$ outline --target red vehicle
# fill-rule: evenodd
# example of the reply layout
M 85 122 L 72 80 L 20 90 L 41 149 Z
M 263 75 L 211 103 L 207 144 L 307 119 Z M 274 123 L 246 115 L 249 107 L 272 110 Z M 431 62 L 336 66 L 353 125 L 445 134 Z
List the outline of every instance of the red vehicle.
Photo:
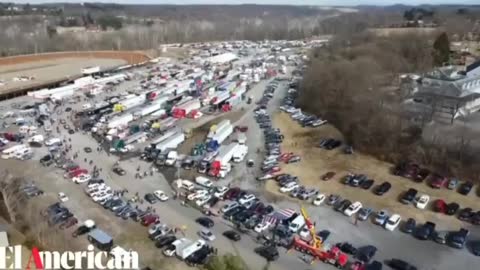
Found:
M 224 199 L 229 200 L 233 198 L 238 197 L 238 195 L 241 191 L 241 189 L 237 187 L 232 187 L 234 188 L 230 188 L 226 193 L 225 192 Z
M 430 182 L 430 186 L 433 188 L 440 188 L 446 185 L 448 180 L 447 178 L 438 174 L 433 174 L 431 177 Z
M 149 226 L 153 224 L 161 222 L 160 221 L 159 216 L 154 214 L 149 214 L 142 218 L 141 223 L 141 224 L 145 226 Z
M 328 172 L 323 175 L 321 177 L 322 180 L 327 181 L 333 178 L 336 174 L 335 172 Z
M 75 167 L 71 167 L 66 170 L 69 172 L 70 172 L 74 171 L 78 169 L 80 169 L 80 167 L 78 166 L 73 166 Z
M 434 210 L 435 212 L 444 213 L 446 212 L 447 206 L 446 202 L 443 200 L 439 199 L 435 201 L 434 206 Z
M 283 153 L 279 156 L 278 160 L 280 161 L 287 162 L 293 155 L 294 157 L 294 153 L 292 152 L 288 152 L 290 153 Z
M 83 174 L 88 174 L 88 170 L 79 168 L 73 171 L 71 171 L 65 175 L 67 178 L 71 178 L 79 176 Z

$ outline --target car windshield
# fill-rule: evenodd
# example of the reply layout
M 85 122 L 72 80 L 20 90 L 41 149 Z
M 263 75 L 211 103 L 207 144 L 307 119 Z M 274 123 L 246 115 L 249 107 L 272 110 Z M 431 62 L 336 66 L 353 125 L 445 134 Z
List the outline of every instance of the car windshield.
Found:
M 394 225 L 396 223 L 397 219 L 393 220 L 392 219 L 388 220 L 388 222 L 389 225 Z

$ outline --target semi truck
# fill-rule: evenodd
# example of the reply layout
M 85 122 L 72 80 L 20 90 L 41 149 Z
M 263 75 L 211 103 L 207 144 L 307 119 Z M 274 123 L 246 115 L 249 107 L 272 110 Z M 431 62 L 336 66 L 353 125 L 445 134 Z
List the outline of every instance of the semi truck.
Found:
M 185 141 L 185 136 L 183 132 L 176 132 L 176 133 L 164 141 L 156 145 L 156 149 L 160 151 L 162 153 L 166 151 L 168 149 L 176 149 L 179 145 Z
M 231 124 L 230 120 L 226 119 L 227 120 L 222 120 L 222 121 L 215 125 L 212 125 L 209 132 L 207 136 L 207 138 L 211 138 L 216 134 L 226 127 L 226 126 L 231 125 Z
M 145 106 L 134 112 L 134 117 L 138 119 L 138 118 L 143 117 L 161 109 L 161 104 L 153 104 Z
M 211 164 L 209 174 L 211 176 L 220 177 L 224 177 L 229 173 L 231 169 L 231 165 L 230 162 L 232 159 L 234 154 L 237 150 L 238 143 L 232 143 L 230 144 L 225 146 L 221 146 L 218 154 L 214 160 Z
M 228 125 L 223 128 L 212 137 L 211 140 L 214 140 L 218 142 L 218 144 L 220 144 L 224 142 L 228 136 L 230 136 L 233 132 L 233 127 L 230 123 L 230 125 Z
M 133 114 L 129 113 L 127 113 L 122 115 L 121 115 L 111 119 L 108 122 L 107 127 L 110 129 L 115 127 L 124 126 L 128 125 L 128 123 L 134 120 Z
M 201 104 L 199 99 L 194 99 L 173 108 L 172 111 L 172 116 L 176 118 L 183 118 L 188 116 L 193 113 L 193 114 L 201 108 Z

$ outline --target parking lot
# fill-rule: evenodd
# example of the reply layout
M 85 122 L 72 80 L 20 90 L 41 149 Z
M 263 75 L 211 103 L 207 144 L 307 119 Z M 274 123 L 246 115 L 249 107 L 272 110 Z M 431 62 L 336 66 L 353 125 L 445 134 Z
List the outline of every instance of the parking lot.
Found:
M 427 221 L 435 222 L 437 230 L 457 230 L 463 227 L 470 231 L 469 240 L 480 238 L 478 227 L 461 221 L 454 217 L 432 211 L 430 206 L 423 210 L 398 202 L 400 194 L 411 187 L 430 196 L 430 205 L 438 198 L 478 211 L 477 195 L 472 192 L 467 197 L 445 189 L 432 189 L 424 184 L 390 174 L 391 166 L 358 153 L 344 154 L 339 148 L 331 150 L 316 148 L 321 139 L 342 137 L 331 127 L 316 116 L 304 123 L 312 127 L 302 128 L 288 113 L 278 111 L 292 84 L 293 59 L 288 61 L 275 54 L 276 60 L 257 76 L 246 69 L 258 67 L 254 60 L 259 57 L 268 58 L 269 50 L 247 49 L 249 54 L 228 65 L 233 65 L 226 74 L 239 73 L 238 77 L 227 79 L 235 83 L 235 87 L 226 91 L 244 96 L 238 104 L 234 104 L 235 94 L 227 96 L 232 103 L 217 102 L 225 91 L 211 91 L 209 101 L 194 102 L 199 97 L 192 93 L 180 94 L 178 87 L 168 95 L 168 106 L 160 106 L 153 112 L 139 117 L 138 113 L 151 108 L 158 101 L 141 99 L 137 106 L 131 104 L 146 93 L 160 95 L 169 89 L 165 86 L 157 86 L 150 77 L 165 79 L 163 67 L 168 66 L 171 72 L 177 74 L 183 69 L 198 69 L 200 65 L 192 67 L 169 63 L 129 70 L 128 79 L 92 96 L 67 97 L 57 104 L 47 102 L 52 121 L 49 130 L 38 125 L 36 135 L 45 135 L 45 140 L 19 156 L 3 153 L 8 158 L 0 163 L 2 167 L 35 183 L 46 194 L 31 199 L 40 201 L 44 195 L 62 202 L 78 220 L 78 225 L 63 229 L 68 235 L 86 220 L 94 220 L 97 226 L 113 238 L 114 245 L 138 251 L 142 265 L 161 270 L 167 263 L 180 269 L 185 268 L 184 260 L 190 265 L 204 264 L 210 253 L 231 253 L 241 256 L 251 269 L 293 269 L 297 267 L 308 269 L 323 269 L 330 267 L 320 262 L 310 265 L 310 259 L 295 251 L 289 252 L 291 239 L 312 239 L 306 221 L 310 220 L 318 234 L 321 230 L 324 250 L 340 242 L 349 242 L 361 252 L 362 247 L 373 246 L 377 249 L 375 256 L 366 259 L 348 254 L 348 267 L 359 261 L 369 262 L 402 259 L 422 269 L 474 269 L 478 259 L 466 249 L 459 250 L 430 241 L 420 241 L 398 229 L 391 232 L 368 221 L 357 221 L 353 212 L 350 218 L 326 205 L 329 194 L 336 194 L 353 202 L 357 201 L 375 210 L 385 209 L 390 213 L 398 213 L 404 220 L 413 216 L 419 225 Z M 3 133 L 18 134 L 21 126 L 34 126 L 36 114 L 24 112 L 23 104 L 33 104 L 36 100 L 30 96 L 2 102 L 2 114 L 13 111 L 15 116 L 4 117 Z M 181 243 L 173 247 L 179 260 L 161 254 L 168 254 L 174 239 L 207 240 L 206 247 L 187 255 L 179 247 Z M 370 190 L 344 185 L 341 181 L 348 172 L 365 175 L 375 180 Z M 298 186 L 281 191 L 273 178 L 283 172 L 298 177 L 298 183 L 307 187 L 302 193 Z M 370 191 L 383 181 L 392 182 L 392 188 L 384 196 L 376 196 Z M 291 223 L 302 218 L 301 207 L 306 211 L 301 228 L 291 232 Z M 207 225 L 209 231 L 196 221 L 207 213 L 214 226 Z M 320 206 L 312 205 L 318 191 L 327 197 Z M 222 235 L 227 231 L 235 231 L 241 239 L 234 241 Z M 100 101 L 124 96 L 111 105 L 96 106 Z M 306 200 L 293 199 L 288 193 L 296 189 Z M 159 131 L 170 117 L 175 123 L 174 127 Z M 330 170 L 337 174 L 327 181 L 319 179 Z M 217 88 L 234 86 L 220 80 L 208 79 L 217 82 Z M 241 145 L 248 147 L 247 155 L 237 157 Z M 78 236 L 75 241 L 86 243 L 86 238 Z M 8 149 L 16 142 L 8 142 L 2 149 Z M 273 243 L 278 254 L 272 254 L 270 248 Z M 211 181 L 198 181 L 197 176 L 205 177 Z M 123 105 L 118 111 L 113 111 L 117 103 Z M 14 123 L 20 118 L 24 119 L 24 125 Z M 242 82 L 249 82 L 247 91 L 243 88 Z M 55 163 L 43 158 L 50 154 Z M 205 164 L 204 173 L 199 173 L 201 164 Z M 156 139 L 158 144 L 145 150 Z M 339 264 L 339 258 L 335 257 L 332 264 Z M 220 132 L 230 130 L 225 138 Z M 55 143 L 52 138 L 60 138 L 60 143 Z M 221 123 L 228 120 L 228 124 L 221 128 Z M 18 141 L 33 143 L 26 138 Z M 144 87 L 149 81 L 154 87 Z M 127 90 L 134 96 L 123 95 Z M 182 139 L 176 144 L 174 136 Z M 245 141 L 238 139 L 244 133 Z M 192 154 L 194 146 L 199 153 Z M 179 94 L 184 101 L 177 101 Z M 239 54 L 243 49 L 234 49 Z M 287 230 L 282 237 L 281 230 Z M 199 136 L 198 129 L 204 130 Z

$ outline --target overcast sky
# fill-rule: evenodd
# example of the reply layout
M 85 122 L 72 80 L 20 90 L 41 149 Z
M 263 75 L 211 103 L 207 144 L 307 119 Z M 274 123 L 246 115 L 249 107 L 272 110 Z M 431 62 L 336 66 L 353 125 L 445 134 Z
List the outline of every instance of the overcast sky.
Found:
M 359 5 L 363 4 L 380 5 L 405 4 L 411 5 L 428 4 L 476 4 L 480 3 L 480 0 L 294 0 L 296 1 L 288 0 L 213 0 L 93 0 L 89 1 L 67 0 L 8 0 L 4 2 L 29 3 L 41 3 L 64 2 L 97 2 L 124 3 L 153 4 L 243 4 L 247 3 L 264 4 L 276 4 L 299 5 Z

